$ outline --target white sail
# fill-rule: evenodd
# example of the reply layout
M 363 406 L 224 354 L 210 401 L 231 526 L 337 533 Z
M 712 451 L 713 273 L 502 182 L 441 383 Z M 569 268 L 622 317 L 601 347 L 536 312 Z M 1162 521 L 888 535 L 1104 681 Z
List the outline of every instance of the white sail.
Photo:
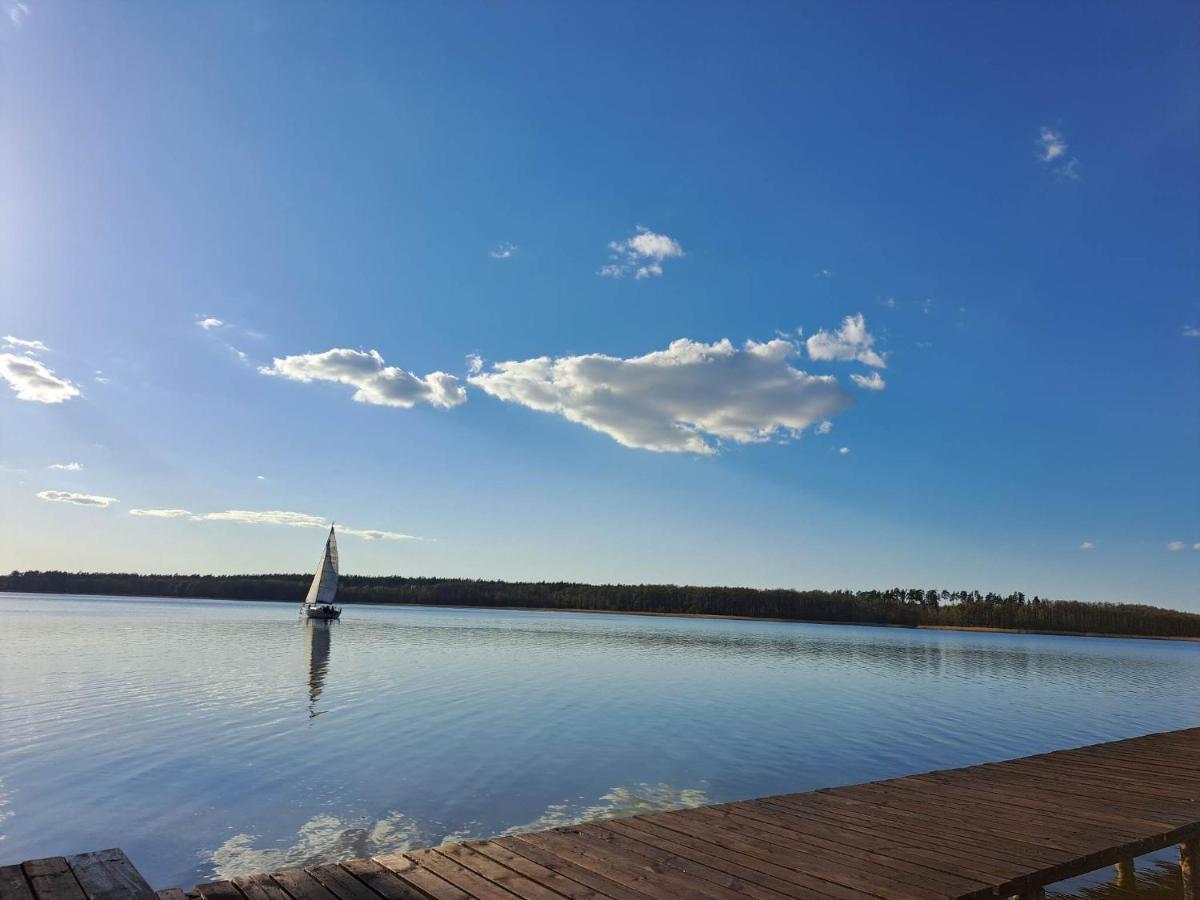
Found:
M 331 526 L 330 533 L 305 601 L 305 605 L 318 604 L 332 604 L 336 596 L 338 585 L 338 553 L 334 530 Z

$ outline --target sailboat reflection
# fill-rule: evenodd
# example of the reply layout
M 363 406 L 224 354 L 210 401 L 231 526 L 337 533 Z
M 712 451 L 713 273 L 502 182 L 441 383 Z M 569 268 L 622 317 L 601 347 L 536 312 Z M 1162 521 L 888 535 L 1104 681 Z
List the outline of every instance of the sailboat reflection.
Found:
M 317 710 L 316 705 L 323 691 L 327 672 L 331 645 L 331 622 L 317 619 L 307 619 L 304 625 L 306 645 L 308 657 L 309 681 L 309 718 L 315 718 L 328 710 Z

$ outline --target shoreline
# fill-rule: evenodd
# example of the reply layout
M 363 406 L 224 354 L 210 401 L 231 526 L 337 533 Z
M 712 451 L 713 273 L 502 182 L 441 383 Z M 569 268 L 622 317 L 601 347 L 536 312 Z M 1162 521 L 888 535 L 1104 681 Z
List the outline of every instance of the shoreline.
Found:
M 916 630 L 992 633 L 1030 635 L 1189 642 L 1200 643 L 1200 637 L 1159 635 L 1152 635 L 1009 628 L 986 626 L 921 625 L 785 618 L 776 617 L 674 612 L 660 612 L 590 609 L 569 609 L 548 607 L 486 606 L 468 606 L 449 604 L 409 603 L 350 603 L 344 605 L 366 607 L 389 606 L 471 610 L 513 611 L 659 617 L 770 622 L 812 625 L 854 626 Z
M 913 625 L 879 622 L 825 620 L 726 614 L 548 607 L 499 605 L 495 606 L 396 602 L 381 603 L 345 601 L 343 606 L 372 607 L 413 607 L 483 611 L 510 611 L 680 618 L 843 626 L 856 626 L 918 630 L 1117 639 L 1165 641 L 1200 643 L 1200 637 L 1163 635 L 1153 635 L 1010 628 L 993 626 L 939 625 Z M 242 602 L 291 603 L 295 601 L 252 598 L 192 597 L 134 594 L 123 595 L 81 593 L 77 594 L 3 590 L 0 594 L 24 594 L 28 596 L 74 597 L 109 597 L 117 599 L 148 599 L 209 602 L 215 601 Z

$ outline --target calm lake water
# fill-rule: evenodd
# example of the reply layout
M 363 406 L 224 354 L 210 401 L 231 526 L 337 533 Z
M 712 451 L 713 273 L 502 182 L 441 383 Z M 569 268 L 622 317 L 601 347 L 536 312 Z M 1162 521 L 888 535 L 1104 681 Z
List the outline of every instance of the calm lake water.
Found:
M 1200 644 L 611 615 L 347 606 L 341 622 L 305 624 L 291 604 L 0 594 L 0 862 L 114 846 L 123 847 L 156 888 L 323 861 L 616 813 L 748 798 L 988 761 L 1200 723 Z

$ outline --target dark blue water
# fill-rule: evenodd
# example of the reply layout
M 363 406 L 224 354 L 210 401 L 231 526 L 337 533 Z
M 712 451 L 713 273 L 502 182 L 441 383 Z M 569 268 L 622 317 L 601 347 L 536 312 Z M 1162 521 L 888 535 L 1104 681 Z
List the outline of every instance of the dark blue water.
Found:
M 347 606 L 340 623 L 305 624 L 291 605 L 0 594 L 0 862 L 113 846 L 122 846 L 156 887 L 398 849 L 606 815 L 774 794 L 974 763 L 1200 724 L 1200 644 L 608 615 Z

